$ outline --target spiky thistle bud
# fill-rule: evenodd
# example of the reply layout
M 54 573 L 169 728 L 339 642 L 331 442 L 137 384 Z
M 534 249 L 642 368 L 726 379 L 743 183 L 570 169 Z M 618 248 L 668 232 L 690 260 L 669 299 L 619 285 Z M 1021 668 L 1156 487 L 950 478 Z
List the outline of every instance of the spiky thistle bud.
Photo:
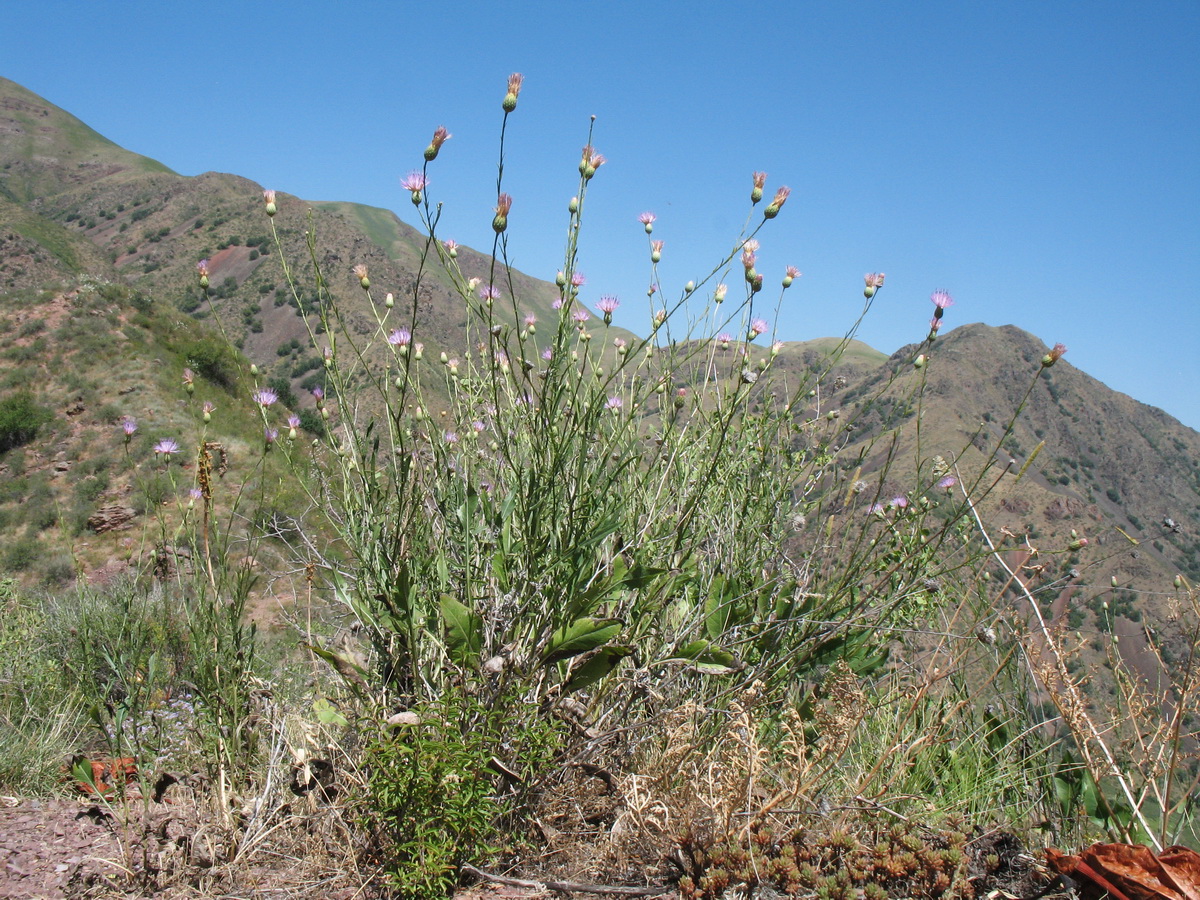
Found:
M 519 73 L 513 73 L 508 77 L 507 90 L 502 103 L 502 107 L 505 113 L 510 113 L 515 110 L 523 82 L 523 75 Z
M 492 226 L 497 235 L 503 233 L 507 227 L 507 216 L 511 209 L 512 201 L 511 196 L 505 193 L 499 194 Z
M 752 204 L 756 204 L 762 200 L 763 194 L 763 190 L 767 176 L 766 172 L 753 172 L 753 185 L 751 193 Z
M 1046 368 L 1053 366 L 1067 351 L 1066 345 L 1062 343 L 1056 343 L 1049 353 L 1043 356 L 1041 360 L 1041 365 Z
M 452 137 L 444 126 L 439 126 L 434 133 L 430 145 L 424 150 L 424 157 L 426 161 L 431 161 L 435 160 L 443 143 L 447 140 Z
M 790 188 L 783 186 L 777 190 L 771 202 L 764 210 L 764 218 L 768 219 L 772 219 L 776 217 L 790 194 Z

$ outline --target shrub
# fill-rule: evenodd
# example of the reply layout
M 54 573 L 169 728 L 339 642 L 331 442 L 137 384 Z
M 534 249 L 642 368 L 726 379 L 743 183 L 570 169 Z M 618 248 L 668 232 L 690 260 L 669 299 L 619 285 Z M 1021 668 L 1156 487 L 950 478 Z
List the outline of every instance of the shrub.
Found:
M 198 374 L 215 384 L 231 392 L 236 389 L 239 378 L 239 363 L 236 354 L 228 344 L 217 337 L 207 335 L 196 339 L 181 348 L 182 354 L 190 367 Z
M 29 391 L 22 391 L 0 400 L 0 452 L 4 452 L 28 443 L 34 439 L 41 427 L 53 418 L 52 412 L 38 405 Z

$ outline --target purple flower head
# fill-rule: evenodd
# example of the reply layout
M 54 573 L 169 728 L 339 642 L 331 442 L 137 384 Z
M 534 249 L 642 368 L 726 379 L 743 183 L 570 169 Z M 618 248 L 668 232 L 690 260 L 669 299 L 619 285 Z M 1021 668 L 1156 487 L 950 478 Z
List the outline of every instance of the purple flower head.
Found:
M 321 401 L 325 397 L 325 393 L 324 389 L 319 386 L 311 388 L 311 394 L 317 401 Z
M 214 403 L 211 401 L 204 401 L 202 408 L 202 412 L 205 414 L 210 414 L 215 411 L 216 408 Z
M 189 497 L 192 501 L 201 500 L 203 496 L 203 492 L 200 488 L 194 487 L 189 490 Z
M 154 445 L 153 452 L 157 455 L 169 456 L 178 453 L 180 449 L 178 443 L 172 439 L 162 439 Z
M 907 508 L 908 504 L 907 498 L 903 495 L 898 495 L 891 500 L 889 504 L 891 507 L 902 510 Z
M 206 277 L 210 276 L 209 259 L 203 259 L 196 264 L 197 271 L 200 277 Z
M 493 285 L 484 285 L 479 290 L 480 299 L 486 303 L 492 302 L 500 298 L 500 290 Z
M 573 287 L 577 288 L 581 287 L 586 283 L 586 279 L 583 273 L 577 271 L 572 273 L 570 281 Z
M 446 443 L 453 445 L 459 443 L 459 437 L 455 431 L 446 431 L 444 434 L 444 439 Z
M 645 225 L 652 225 L 656 220 L 656 215 L 651 212 L 647 211 L 642 213 L 638 216 L 638 221 Z
M 591 316 L 586 310 L 580 309 L 575 311 L 572 315 L 573 320 L 581 325 L 590 320 Z
M 137 430 L 138 426 L 134 417 L 129 415 L 125 415 L 121 417 L 120 423 L 122 430 L 126 437 L 132 437 Z
M 930 300 L 938 309 L 943 310 L 954 304 L 954 300 L 949 293 L 943 290 L 938 290 L 931 294 Z
M 524 318 L 524 324 L 527 328 L 535 325 L 537 321 L 537 316 L 533 313 L 529 313 Z
M 184 368 L 182 375 L 182 380 L 184 385 L 193 385 L 195 377 L 193 371 L 189 368 Z
M 452 253 L 456 252 L 459 246 L 456 241 L 452 240 L 447 240 L 443 242 L 444 246 L 448 253 Z
M 749 331 L 752 339 L 764 333 L 769 330 L 769 324 L 765 319 L 759 318 L 755 318 L 750 322 Z
M 607 315 L 611 315 L 620 304 L 618 297 L 606 295 L 601 297 L 596 306 L 597 310 Z
M 727 332 L 721 332 L 715 338 L 717 342 L 727 346 L 733 339 L 732 335 Z
M 402 188 L 411 192 L 424 190 L 427 184 L 427 178 L 422 172 L 414 171 L 405 176 L 401 181 Z
M 553 357 L 553 352 L 552 348 L 548 347 L 541 352 L 541 358 L 549 362 Z
M 252 397 L 253 401 L 265 409 L 278 401 L 278 396 L 273 390 L 267 389 L 260 389 L 253 392 Z
M 564 300 L 561 298 L 557 298 L 552 301 L 552 308 L 558 310 L 556 309 L 561 309 L 564 305 Z
M 301 420 L 298 415 L 293 414 L 288 416 L 287 422 L 288 426 L 293 429 L 297 428 L 301 426 Z
M 756 263 L 756 256 L 755 252 L 748 249 L 744 249 L 741 256 L 741 261 L 745 269 L 749 270 L 753 269 Z
M 938 487 L 947 490 L 954 487 L 957 483 L 957 479 L 951 475 L 947 475 L 940 479 L 937 484 Z
M 608 398 L 605 404 L 605 408 L 612 411 L 619 411 L 623 406 L 623 398 L 617 394 Z
M 277 440 L 279 432 L 276 428 L 268 427 L 264 429 L 264 438 L 267 445 L 271 445 Z
M 411 342 L 411 334 L 407 328 L 400 328 L 392 331 L 387 337 L 388 343 L 394 346 L 398 346 L 405 347 Z
M 482 433 L 486 428 L 485 423 L 481 420 L 476 420 L 471 423 L 472 429 L 477 433 Z
M 801 276 L 802 274 L 797 267 L 788 265 L 785 269 L 785 276 L 793 279 Z
M 883 514 L 885 510 L 884 505 L 880 502 L 876 502 L 869 508 L 868 512 L 872 514 Z

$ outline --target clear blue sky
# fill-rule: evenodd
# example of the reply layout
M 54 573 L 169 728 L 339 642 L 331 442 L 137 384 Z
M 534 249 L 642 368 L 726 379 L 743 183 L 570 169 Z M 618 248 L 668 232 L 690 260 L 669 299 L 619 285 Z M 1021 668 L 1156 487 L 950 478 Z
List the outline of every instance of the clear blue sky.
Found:
M 0 32 L 0 72 L 74 114 L 114 141 L 187 174 L 226 170 L 310 200 L 351 200 L 392 209 L 415 221 L 398 179 L 418 165 L 433 128 L 444 123 L 454 135 L 432 169 L 431 196 L 445 203 L 442 235 L 479 248 L 490 246 L 499 106 L 509 71 L 527 76 L 518 110 L 510 120 L 506 186 L 514 198 L 509 250 L 519 268 L 549 279 L 560 265 L 566 214 L 590 114 L 597 115 L 595 144 L 609 159 L 591 185 L 581 264 L 589 303 L 608 292 L 622 297 L 617 323 L 645 332 L 649 256 L 637 214 L 648 209 L 659 215 L 654 236 L 667 242 L 659 277 L 669 295 L 708 270 L 744 223 L 752 170 L 794 190 L 783 212 L 763 234 L 759 268 L 772 285 L 790 263 L 803 271 L 775 321 L 780 339 L 795 340 L 844 332 L 858 311 L 863 272 L 886 271 L 889 279 L 860 337 L 886 353 L 923 336 L 935 288 L 955 295 L 945 323 L 1013 324 L 1071 348 L 1067 360 L 1107 383 L 1200 429 L 1200 2 L 1061 2 L 645 3 L 348 2 L 68 3 L 7 3 Z

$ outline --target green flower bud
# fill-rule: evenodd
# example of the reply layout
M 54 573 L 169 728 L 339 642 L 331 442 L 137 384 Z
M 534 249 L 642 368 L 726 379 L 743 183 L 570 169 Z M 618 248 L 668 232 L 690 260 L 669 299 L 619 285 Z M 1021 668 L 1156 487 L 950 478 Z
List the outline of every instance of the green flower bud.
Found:
M 572 197 L 568 205 L 569 211 L 572 215 L 578 213 L 579 207 L 579 201 L 578 197 Z

